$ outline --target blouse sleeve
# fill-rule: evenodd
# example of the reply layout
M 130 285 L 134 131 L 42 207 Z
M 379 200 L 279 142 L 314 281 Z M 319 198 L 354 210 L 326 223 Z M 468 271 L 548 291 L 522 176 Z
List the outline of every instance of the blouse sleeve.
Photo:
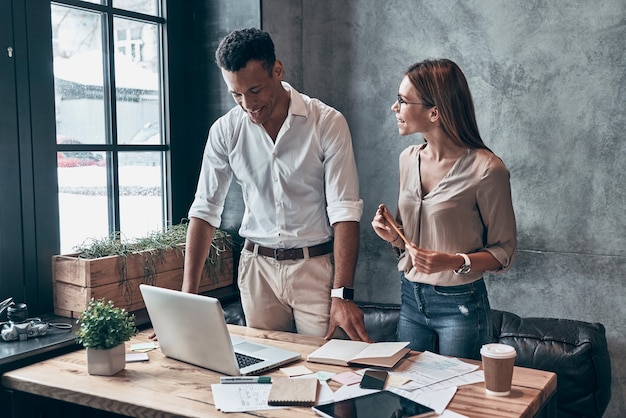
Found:
M 484 172 L 477 190 L 477 203 L 486 231 L 486 243 L 484 250 L 489 252 L 502 264 L 502 267 L 490 273 L 500 273 L 509 270 L 515 260 L 517 243 L 516 236 L 516 221 L 512 203 L 510 183 L 510 174 L 502 161 L 495 154 L 490 160 Z

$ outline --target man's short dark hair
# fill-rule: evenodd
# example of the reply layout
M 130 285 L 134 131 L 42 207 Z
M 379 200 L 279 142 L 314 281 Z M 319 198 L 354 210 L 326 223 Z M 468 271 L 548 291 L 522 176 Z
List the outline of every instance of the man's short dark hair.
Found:
M 273 41 L 268 33 L 255 28 L 238 30 L 233 31 L 220 42 L 215 54 L 217 64 L 223 69 L 230 72 L 237 72 L 245 67 L 250 60 L 260 61 L 266 70 L 271 73 L 273 67 L 276 60 L 274 45 Z

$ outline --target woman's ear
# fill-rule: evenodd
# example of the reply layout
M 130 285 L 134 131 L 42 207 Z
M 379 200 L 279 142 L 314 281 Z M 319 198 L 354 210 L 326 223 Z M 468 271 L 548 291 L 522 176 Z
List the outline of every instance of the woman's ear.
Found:
M 437 106 L 433 106 L 430 110 L 429 115 L 431 122 L 436 122 L 438 119 L 439 121 L 439 112 Z

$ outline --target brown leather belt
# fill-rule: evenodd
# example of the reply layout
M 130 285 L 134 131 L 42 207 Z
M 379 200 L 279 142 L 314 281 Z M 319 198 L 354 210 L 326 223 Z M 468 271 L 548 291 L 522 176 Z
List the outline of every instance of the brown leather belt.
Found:
M 304 252 L 303 248 L 285 249 L 276 249 L 258 246 L 257 254 L 264 256 L 273 258 L 279 261 L 287 260 L 304 259 Z M 328 254 L 333 251 L 333 241 L 328 241 L 328 242 L 314 246 L 308 247 L 308 253 L 309 257 L 315 257 Z M 253 252 L 256 244 L 246 239 L 244 247 L 247 250 Z

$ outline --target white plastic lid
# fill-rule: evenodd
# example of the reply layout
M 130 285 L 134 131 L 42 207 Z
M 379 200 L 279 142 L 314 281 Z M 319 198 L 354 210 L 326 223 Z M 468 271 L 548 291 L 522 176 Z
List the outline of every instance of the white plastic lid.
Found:
M 511 358 L 516 356 L 516 351 L 514 347 L 504 344 L 494 343 L 492 344 L 487 344 L 482 346 L 481 350 L 481 354 L 491 358 Z

